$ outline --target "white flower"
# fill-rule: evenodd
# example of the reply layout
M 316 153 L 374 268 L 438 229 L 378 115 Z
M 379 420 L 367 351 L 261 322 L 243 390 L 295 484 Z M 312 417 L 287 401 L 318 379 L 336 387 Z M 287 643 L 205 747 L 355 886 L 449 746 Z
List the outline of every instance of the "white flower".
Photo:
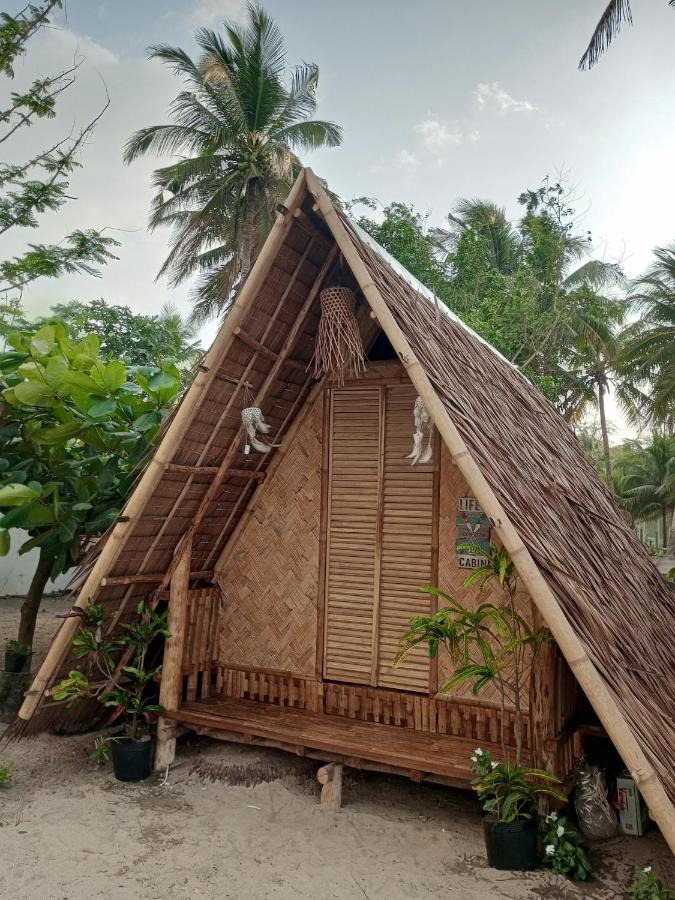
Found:
M 553 844 L 550 844 L 545 847 L 545 853 L 550 856 L 554 855 L 555 851 L 555 848 Z
M 646 873 L 647 873 L 651 872 L 652 868 L 651 866 L 647 866 L 643 868 L 643 872 Z
M 476 755 L 472 755 L 471 757 L 471 761 L 475 763 L 478 762 L 478 758 Z
M 546 822 L 553 822 L 557 821 L 558 817 L 558 816 L 557 812 L 553 811 L 546 816 Z
M 482 756 L 483 754 L 483 752 L 481 748 L 476 748 L 474 752 L 476 756 Z
M 497 768 L 498 764 L 497 762 L 493 761 L 491 763 L 491 768 L 493 769 Z
M 564 836 L 565 830 L 564 826 L 560 825 L 559 825 L 557 829 L 557 836 L 562 838 L 563 834 Z

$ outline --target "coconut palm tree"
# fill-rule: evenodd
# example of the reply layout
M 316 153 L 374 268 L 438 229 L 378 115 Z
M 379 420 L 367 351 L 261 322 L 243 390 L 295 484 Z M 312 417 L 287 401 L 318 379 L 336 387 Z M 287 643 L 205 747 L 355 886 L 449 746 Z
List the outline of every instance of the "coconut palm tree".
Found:
M 632 14 L 629 0 L 610 0 L 593 32 L 591 39 L 579 63 L 579 69 L 583 70 L 592 68 L 604 53 L 620 30 L 623 23 L 632 24 Z M 670 6 L 675 8 L 675 0 L 668 0 Z
M 675 409 L 675 242 L 667 247 L 654 250 L 655 261 L 645 275 L 635 283 L 630 298 L 634 311 L 640 314 L 640 319 L 626 329 L 625 363 L 634 367 L 637 374 L 649 387 L 648 399 L 644 411 L 649 419 L 656 424 L 664 423 L 672 432 Z
M 673 526 L 675 519 L 675 438 L 662 436 L 654 432 L 651 444 L 645 448 L 638 463 L 629 470 L 630 487 L 625 490 L 629 512 L 635 517 L 647 517 L 659 515 L 661 519 L 664 542 L 668 547 L 669 554 L 675 554 L 675 530 Z M 669 522 L 671 526 L 669 538 Z
M 173 230 L 171 250 L 159 274 L 167 274 L 173 286 L 198 274 L 193 316 L 198 322 L 228 307 L 233 287 L 245 278 L 272 223 L 276 207 L 287 194 L 302 165 L 296 153 L 341 143 L 341 128 L 330 122 L 311 119 L 317 104 L 318 67 L 311 62 L 296 66 L 286 84 L 286 53 L 282 35 L 272 19 L 257 4 L 250 3 L 246 24 L 225 23 L 223 35 L 204 27 L 194 35 L 202 54 L 196 63 L 181 49 L 160 44 L 149 49 L 150 57 L 162 61 L 187 83 L 172 103 L 170 124 L 149 126 L 136 132 L 126 144 L 125 159 L 128 163 L 149 152 L 174 158 L 168 165 L 154 172 L 156 190 L 149 227 L 170 226 Z
M 609 442 L 609 433 L 606 414 L 606 397 L 612 389 L 618 402 L 630 419 L 636 418 L 636 410 L 643 398 L 632 377 L 631 371 L 624 368 L 620 333 L 617 329 L 623 321 L 624 303 L 597 296 L 584 310 L 579 310 L 575 322 L 577 333 L 569 358 L 569 368 L 585 388 L 580 394 L 582 399 L 575 413 L 580 416 L 591 402 L 596 406 L 598 412 L 602 443 L 604 467 L 608 489 L 614 494 L 614 481 Z

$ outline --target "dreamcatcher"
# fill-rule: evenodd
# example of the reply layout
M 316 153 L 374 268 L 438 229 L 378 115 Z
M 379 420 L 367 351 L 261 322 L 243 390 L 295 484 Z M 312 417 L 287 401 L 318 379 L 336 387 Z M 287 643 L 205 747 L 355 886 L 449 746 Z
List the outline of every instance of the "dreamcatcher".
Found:
M 413 436 L 413 447 L 412 452 L 405 458 L 412 459 L 411 465 L 428 463 L 432 458 L 432 440 L 433 426 L 430 415 L 425 406 L 422 398 L 418 396 L 415 401 L 414 408 L 414 418 L 415 430 Z M 426 447 L 423 447 L 425 434 L 427 434 L 427 442 Z
M 266 453 L 280 444 L 268 443 L 258 439 L 258 434 L 268 434 L 272 427 L 266 423 L 261 409 L 253 405 L 254 399 L 250 386 L 246 384 L 244 388 L 244 400 L 245 406 L 241 413 L 242 423 L 246 432 L 246 441 L 244 449 L 244 454 L 249 454 L 252 448 L 261 453 Z

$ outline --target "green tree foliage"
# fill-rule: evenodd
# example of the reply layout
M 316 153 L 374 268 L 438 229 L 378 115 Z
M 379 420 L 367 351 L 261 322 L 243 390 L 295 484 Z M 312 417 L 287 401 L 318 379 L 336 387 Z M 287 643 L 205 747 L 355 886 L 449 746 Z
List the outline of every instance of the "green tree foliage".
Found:
M 19 163 L 0 162 L 0 237 L 14 229 L 36 229 L 43 214 L 60 210 L 68 200 L 70 178 L 79 164 L 78 157 L 84 142 L 107 107 L 107 101 L 101 113 L 75 135 L 70 134 L 49 148 L 35 151 L 29 159 Z M 0 258 L 0 293 L 5 295 L 5 305 L 14 301 L 28 284 L 41 277 L 54 277 L 70 273 L 99 274 L 100 266 L 115 258 L 111 249 L 118 243 L 95 229 L 79 229 L 66 235 L 59 244 L 29 243 L 25 251 L 10 258 Z M 76 61 L 71 68 L 35 80 L 25 89 L 7 92 L 9 98 L 0 109 L 0 145 L 6 152 L 13 136 L 40 120 L 56 118 L 58 97 L 74 83 L 80 63 Z M 41 3 L 28 5 L 15 15 L 0 13 L 0 75 L 12 83 L 15 78 L 16 63 L 26 54 L 28 41 L 49 23 L 50 14 L 61 7 L 59 0 L 45 0 Z
M 165 45 L 150 47 L 150 56 L 168 65 L 186 84 L 172 104 L 172 124 L 150 126 L 135 133 L 127 143 L 125 158 L 128 163 L 149 152 L 174 158 L 168 165 L 155 171 L 154 180 L 158 192 L 154 200 L 150 220 L 151 229 L 166 225 L 173 229 L 172 249 L 159 274 L 167 273 L 173 285 L 198 274 L 194 314 L 199 322 L 228 306 L 233 286 L 245 277 L 272 224 L 277 204 L 284 200 L 302 165 L 295 152 L 339 145 L 342 132 L 334 123 L 312 119 L 317 105 L 318 66 L 309 62 L 296 66 L 286 84 L 286 53 L 283 38 L 274 22 L 257 4 L 249 4 L 246 24 L 225 24 L 224 35 L 203 27 L 194 36 L 202 55 L 195 63 L 185 51 Z
M 106 530 L 120 510 L 153 439 L 180 390 L 180 373 L 173 359 L 165 357 L 159 365 L 128 366 L 120 359 L 101 358 L 99 338 L 91 334 L 72 342 L 64 325 L 58 323 L 8 334 L 6 351 L 0 354 L 0 448 L 0 552 L 7 554 L 12 529 L 24 529 L 30 536 L 20 547 L 20 554 L 36 548 L 40 551 L 37 568 L 22 610 L 18 642 L 31 646 L 37 611 L 46 582 L 78 563 L 93 539 Z
M 74 301 L 55 305 L 48 316 L 38 324 L 48 324 L 55 320 L 65 326 L 71 339 L 77 341 L 89 335 L 96 335 L 100 342 L 100 354 L 105 357 L 120 360 L 128 365 L 155 365 L 168 357 L 173 358 L 178 366 L 191 366 L 202 356 L 202 350 L 196 336 L 196 327 L 185 322 L 178 311 L 169 304 L 165 304 L 157 316 L 148 316 L 134 313 L 128 306 L 112 305 L 101 299 L 86 303 Z
M 633 285 L 630 298 L 633 311 L 640 317 L 626 329 L 624 351 L 624 366 L 633 368 L 641 382 L 649 389 L 641 410 L 653 424 L 665 423 L 672 430 L 675 413 L 675 242 L 668 247 L 658 248 L 654 251 L 654 261 L 644 276 Z
M 545 180 L 540 188 L 523 192 L 519 199 L 525 213 L 519 222 L 509 222 L 504 210 L 492 203 L 475 199 L 461 201 L 449 216 L 446 229 L 427 229 L 426 219 L 411 208 L 397 202 L 385 208 L 382 222 L 364 215 L 358 223 L 468 324 L 538 385 L 570 422 L 580 417 L 588 403 L 597 401 L 597 391 L 579 361 L 585 340 L 599 352 L 610 352 L 604 343 L 612 337 L 608 324 L 619 322 L 624 307 L 610 293 L 624 282 L 619 267 L 587 258 L 591 236 L 579 230 L 564 185 Z

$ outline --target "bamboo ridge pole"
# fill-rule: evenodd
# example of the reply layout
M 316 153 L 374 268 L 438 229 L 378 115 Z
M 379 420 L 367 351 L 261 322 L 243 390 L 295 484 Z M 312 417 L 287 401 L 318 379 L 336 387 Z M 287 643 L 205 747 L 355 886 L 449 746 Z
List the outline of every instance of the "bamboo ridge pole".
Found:
M 187 542 L 170 583 L 167 629 L 171 635 L 165 641 L 160 687 L 159 703 L 168 711 L 177 711 L 180 705 L 182 682 L 182 664 L 188 608 L 191 553 L 191 543 Z M 176 735 L 176 722 L 161 715 L 158 722 L 157 743 L 154 768 L 159 771 L 172 764 L 175 757 Z
M 565 616 L 547 581 L 541 573 L 471 454 L 408 342 L 380 293 L 335 208 L 311 169 L 305 169 L 307 185 L 356 279 L 368 303 L 402 362 L 453 458 L 485 512 L 491 519 L 503 545 L 510 555 L 521 577 L 577 679 L 636 781 L 641 792 L 670 847 L 675 851 L 675 816 L 673 806 L 652 766 L 624 718 L 613 695 L 589 658 L 584 647 Z
M 291 215 L 279 214 L 266 241 L 225 322 L 204 359 L 203 364 L 179 406 L 162 440 L 121 514 L 130 521 L 118 521 L 113 528 L 98 558 L 94 564 L 78 595 L 75 606 L 84 607 L 93 600 L 103 578 L 117 559 L 135 524 L 133 520 L 139 517 L 162 476 L 164 465 L 170 462 L 181 438 L 198 410 L 225 351 L 233 339 L 234 328 L 238 326 L 254 300 L 294 219 Z M 18 713 L 19 718 L 29 720 L 37 708 L 51 676 L 63 658 L 79 625 L 79 617 L 73 617 L 65 620 L 55 637 Z M 305 180 L 302 173 L 296 181 L 286 202 L 287 208 L 292 211 L 299 205 L 305 190 Z

